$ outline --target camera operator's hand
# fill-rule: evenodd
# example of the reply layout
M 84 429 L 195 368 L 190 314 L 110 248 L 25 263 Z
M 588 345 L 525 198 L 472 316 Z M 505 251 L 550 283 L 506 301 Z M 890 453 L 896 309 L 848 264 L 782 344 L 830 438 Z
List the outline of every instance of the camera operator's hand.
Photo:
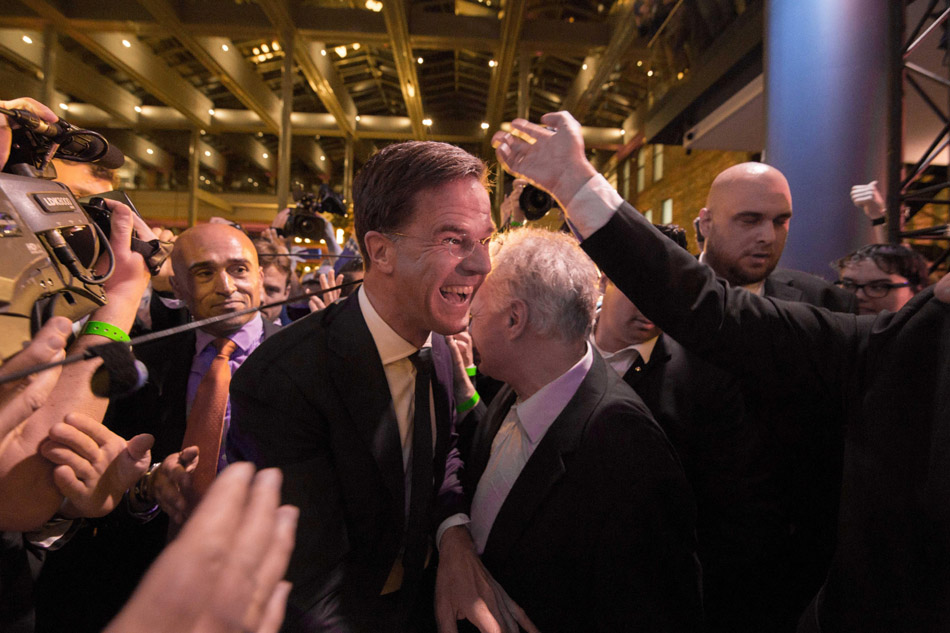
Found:
M 310 297 L 308 302 L 311 312 L 315 312 L 324 309 L 329 305 L 338 300 L 341 294 L 341 289 L 331 290 L 326 289 L 343 284 L 343 274 L 337 275 L 335 283 L 331 283 L 330 278 L 325 272 L 319 275 L 319 282 L 322 292 L 315 294 Z
M 551 194 L 563 210 L 567 208 L 574 196 L 597 172 L 586 158 L 580 124 L 567 112 L 561 112 L 543 114 L 540 126 L 521 118 L 511 121 L 511 132 L 497 131 L 492 138 L 492 145 L 496 151 L 496 156 L 508 172 L 524 179 Z
M 164 261 L 158 274 L 151 278 L 153 290 L 158 292 L 169 293 L 173 292 L 170 281 L 170 279 L 173 275 L 172 262 L 170 255 Z M 150 227 L 153 233 L 161 243 L 168 245 L 173 245 L 178 236 L 173 232 L 160 226 L 155 227 Z
M 62 368 L 56 367 L 0 386 L 0 440 L 44 404 L 58 381 Z M 70 321 L 64 317 L 58 316 L 50 319 L 39 331 L 26 348 L 5 362 L 0 368 L 0 377 L 7 376 L 32 366 L 58 361 L 64 358 L 66 341 L 72 332 Z M 0 453 L 4 445 L 0 442 Z
M 148 468 L 150 461 L 150 449 L 155 439 L 149 434 L 138 435 L 126 441 L 99 422 L 81 414 L 72 413 L 50 429 L 49 440 L 41 446 L 41 455 L 58 466 L 53 471 L 55 485 L 67 500 L 59 513 L 69 518 L 104 516 L 113 510 L 125 493 Z
M 525 187 L 529 184 L 527 180 L 520 178 L 516 178 L 513 182 L 512 191 L 505 198 L 500 207 L 501 221 L 501 226 L 506 226 L 510 222 L 517 226 L 523 225 L 526 220 L 524 213 L 520 205 L 520 197 L 523 192 Z
M 31 98 L 19 98 L 11 100 L 5 101 L 0 101 L 0 107 L 8 109 L 28 110 L 43 120 L 52 123 L 58 121 L 59 117 L 47 106 Z M 11 145 L 12 133 L 9 120 L 4 116 L 0 114 L 0 170 L 4 167 L 9 155 Z

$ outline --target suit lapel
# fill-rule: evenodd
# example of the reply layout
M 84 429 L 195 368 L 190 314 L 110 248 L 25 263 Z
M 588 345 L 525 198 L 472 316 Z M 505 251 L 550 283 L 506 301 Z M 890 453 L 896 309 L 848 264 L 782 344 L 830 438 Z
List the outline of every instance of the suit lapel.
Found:
M 441 482 L 444 471 L 445 461 L 444 457 L 447 453 L 450 442 L 452 415 L 451 390 L 453 386 L 452 361 L 448 347 L 443 336 L 433 333 L 432 338 L 432 355 L 435 378 L 432 385 L 433 400 L 435 408 L 436 430 L 436 438 L 434 454 L 436 461 L 434 468 L 435 481 Z
M 384 482 L 392 497 L 396 517 L 403 517 L 405 512 L 405 487 L 400 436 L 388 382 L 374 342 L 360 310 L 357 294 L 355 293 L 341 305 L 337 314 L 333 315 L 328 327 L 329 366 L 333 368 L 330 377 L 357 431 L 371 452 L 380 470 Z M 314 389 L 322 389 L 323 385 L 315 385 Z
M 471 454 L 466 461 L 465 476 L 469 499 L 473 496 L 479 480 L 483 474 L 490 456 L 492 442 L 507 414 L 516 399 L 516 395 L 508 385 L 504 385 L 495 396 L 485 415 L 484 422 L 477 427 L 472 442 Z
M 803 291 L 787 282 L 775 280 L 771 276 L 766 278 L 764 286 L 764 296 L 789 301 L 802 301 Z
M 566 471 L 564 457 L 574 451 L 581 442 L 589 420 L 605 394 L 607 365 L 600 355 L 595 353 L 592 367 L 576 392 L 565 408 L 552 425 L 526 464 L 498 513 L 486 543 L 483 559 L 489 568 L 504 564 L 511 549 L 548 495 L 551 489 L 561 478 Z

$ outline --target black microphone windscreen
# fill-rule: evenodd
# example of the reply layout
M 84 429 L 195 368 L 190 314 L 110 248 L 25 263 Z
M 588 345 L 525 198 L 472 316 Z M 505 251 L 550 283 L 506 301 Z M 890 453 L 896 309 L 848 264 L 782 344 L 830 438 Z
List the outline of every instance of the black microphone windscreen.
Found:
M 127 343 L 116 342 L 94 347 L 95 354 L 103 359 L 103 365 L 94 372 L 90 385 L 94 394 L 101 397 L 112 397 L 128 395 L 140 389 L 148 379 L 148 371 L 143 363 L 135 359 Z
M 95 163 L 107 169 L 116 169 L 122 166 L 125 161 L 125 157 L 122 151 L 113 145 L 110 144 L 104 156 L 97 160 Z

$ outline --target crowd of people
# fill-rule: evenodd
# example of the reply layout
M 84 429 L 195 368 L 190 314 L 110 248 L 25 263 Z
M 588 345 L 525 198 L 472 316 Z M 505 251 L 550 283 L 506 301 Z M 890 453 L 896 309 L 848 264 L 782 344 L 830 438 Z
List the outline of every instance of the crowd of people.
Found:
M 689 254 L 683 228 L 651 225 L 587 162 L 578 122 L 563 112 L 545 115 L 540 125 L 517 119 L 492 138 L 498 160 L 517 180 L 502 206 L 502 231 L 492 221 L 485 163 L 456 146 L 434 142 L 395 143 L 374 154 L 355 177 L 352 202 L 359 256 L 309 280 L 297 279 L 291 246 L 273 227 L 254 237 L 226 222 L 203 223 L 173 235 L 111 200 L 114 272 L 105 284 L 108 301 L 80 323 L 52 317 L 19 353 L 0 364 L 0 378 L 146 332 L 194 322 L 195 328 L 132 346 L 148 377 L 135 393 L 101 397 L 89 385 L 102 360 L 83 360 L 0 385 L 0 596 L 0 631 L 376 632 L 527 631 L 942 631 L 950 624 L 950 384 L 950 275 L 930 287 L 927 262 L 910 247 L 874 243 L 834 261 L 837 283 L 778 267 L 793 215 L 792 193 L 781 171 L 761 163 L 741 163 L 718 174 L 695 223 L 703 252 Z M 516 200 L 529 182 L 550 193 L 564 214 L 561 232 L 528 227 Z M 110 175 L 69 165 L 58 176 L 77 195 L 111 189 Z M 131 246 L 132 238 L 169 244 L 169 261 L 153 271 Z M 873 182 L 852 195 L 873 221 L 881 211 Z M 52 122 L 56 115 L 35 100 L 17 99 L 0 105 L 25 108 Z M 0 158 L 5 158 L 11 130 L 0 121 Z

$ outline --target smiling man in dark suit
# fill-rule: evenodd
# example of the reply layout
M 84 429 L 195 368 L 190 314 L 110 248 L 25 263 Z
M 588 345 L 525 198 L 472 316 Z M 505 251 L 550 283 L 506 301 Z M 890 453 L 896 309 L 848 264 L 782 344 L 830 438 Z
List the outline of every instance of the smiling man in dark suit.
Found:
M 702 617 L 699 565 L 695 553 L 695 510 L 690 490 L 671 445 L 642 402 L 588 343 L 596 299 L 597 270 L 569 235 L 526 229 L 509 234 L 493 257 L 493 270 L 473 302 L 471 330 L 482 372 L 505 383 L 474 435 L 470 456 L 466 459 L 465 488 L 471 499 L 472 536 L 486 566 L 542 631 L 701 631 Z
M 444 143 L 414 142 L 390 145 L 366 163 L 354 182 L 355 229 L 366 267 L 362 289 L 344 301 L 305 318 L 266 342 L 235 376 L 231 391 L 235 414 L 228 443 L 232 458 L 252 460 L 260 467 L 277 466 L 284 472 L 283 500 L 300 508 L 297 544 L 287 576 L 294 584 L 285 628 L 296 631 L 414 631 L 433 626 L 431 577 L 437 548 L 439 557 L 435 607 L 443 630 L 454 628 L 456 619 L 492 616 L 511 630 L 515 626 L 508 601 L 478 561 L 467 529 L 467 509 L 456 474 L 460 464 L 455 446 L 452 362 L 444 337 L 466 328 L 470 301 L 490 268 L 487 245 L 493 230 L 483 162 L 462 150 Z

